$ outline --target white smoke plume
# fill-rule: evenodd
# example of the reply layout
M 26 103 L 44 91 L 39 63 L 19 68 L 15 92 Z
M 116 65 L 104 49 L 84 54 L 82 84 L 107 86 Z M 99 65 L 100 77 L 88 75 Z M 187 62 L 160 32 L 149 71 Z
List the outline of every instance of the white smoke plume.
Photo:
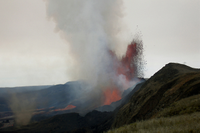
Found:
M 60 33 L 61 37 L 69 44 L 69 50 L 65 53 L 71 56 L 70 68 L 68 73 L 70 77 L 73 77 L 73 80 L 85 80 L 90 83 L 93 87 L 97 86 L 101 83 L 107 83 L 112 74 L 111 59 L 109 52 L 109 50 L 113 50 L 119 53 L 123 41 L 120 36 L 122 32 L 122 26 L 121 19 L 123 16 L 122 12 L 123 4 L 122 0 L 46 0 L 47 14 L 48 18 L 56 23 L 55 31 Z

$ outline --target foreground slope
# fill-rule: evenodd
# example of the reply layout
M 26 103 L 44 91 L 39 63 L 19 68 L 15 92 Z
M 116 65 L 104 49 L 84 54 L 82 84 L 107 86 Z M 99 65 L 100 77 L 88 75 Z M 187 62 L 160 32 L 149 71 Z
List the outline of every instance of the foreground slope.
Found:
M 194 69 L 184 65 L 172 63 L 170 63 L 165 66 L 159 71 L 153 75 L 150 79 L 146 81 L 139 91 L 136 92 L 131 98 L 131 100 L 118 111 L 116 116 L 112 125 L 112 128 L 116 128 L 121 126 L 135 122 L 135 121 L 148 119 L 156 117 L 163 109 L 170 106 L 171 104 L 184 98 L 199 94 L 200 92 L 200 70 L 198 69 Z
M 114 133 L 119 132 L 121 133 L 126 132 L 130 132 L 130 131 L 134 133 L 141 132 L 141 133 L 146 132 L 144 133 L 150 132 L 148 133 L 160 132 L 165 133 L 174 132 L 189 133 L 187 132 L 195 133 L 199 133 L 200 129 L 200 122 L 199 124 L 200 118 L 200 94 L 192 96 L 180 100 L 176 102 L 175 102 L 168 107 L 162 110 L 158 114 L 155 118 L 149 120 L 139 121 L 126 125 L 120 127 L 115 129 L 109 130 L 108 133 Z
M 156 119 L 152 119 L 143 121 L 136 122 L 128 125 L 125 125 L 119 128 L 111 130 L 110 130 L 106 133 L 130 133 L 128 132 L 135 133 L 199 133 L 200 129 L 200 122 L 199 124 L 200 116 L 200 112 L 196 112 L 196 113 L 189 114 L 177 116 L 169 117 L 164 117 Z

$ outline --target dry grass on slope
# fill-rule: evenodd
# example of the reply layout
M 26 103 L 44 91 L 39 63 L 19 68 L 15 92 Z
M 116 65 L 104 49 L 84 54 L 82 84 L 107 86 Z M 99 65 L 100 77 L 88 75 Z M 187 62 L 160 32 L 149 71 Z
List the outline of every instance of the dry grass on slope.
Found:
M 197 95 L 196 95 L 186 98 L 180 100 L 176 102 L 175 102 L 168 107 L 164 109 L 159 113 L 155 116 L 159 118 L 160 117 L 169 117 L 177 115 L 190 114 L 196 112 L 200 112 L 200 94 L 199 94 Z
M 165 118 L 165 117 L 154 119 L 143 121 L 133 123 L 129 125 L 126 125 L 116 129 L 110 130 L 106 133 L 178 133 L 198 133 L 200 130 L 200 112 L 197 112 L 195 113 L 170 117 Z
M 157 133 L 180 132 L 185 133 L 191 132 L 191 133 L 200 131 L 200 94 L 186 98 L 182 99 L 176 102 L 175 102 L 168 107 L 163 109 L 162 111 L 155 116 L 154 115 L 154 119 L 144 121 L 140 121 L 133 123 L 132 124 L 123 126 L 117 129 L 111 130 L 107 133 L 139 133 Z

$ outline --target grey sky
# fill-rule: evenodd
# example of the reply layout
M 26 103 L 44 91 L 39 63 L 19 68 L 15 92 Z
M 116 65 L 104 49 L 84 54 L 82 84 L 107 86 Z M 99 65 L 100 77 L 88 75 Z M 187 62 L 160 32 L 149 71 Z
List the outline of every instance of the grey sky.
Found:
M 0 86 L 15 86 L 32 85 L 51 84 L 64 83 L 71 79 L 66 74 L 67 66 L 71 66 L 68 62 L 69 58 L 66 52 L 67 46 L 58 34 L 54 32 L 55 23 L 51 22 L 46 19 L 46 8 L 45 3 L 41 0 L 0 0 Z M 141 32 L 145 50 L 144 51 L 145 60 L 147 61 L 145 76 L 148 77 L 152 75 L 167 63 L 170 62 L 174 62 L 185 63 L 193 67 L 200 67 L 200 0 L 150 0 L 124 0 L 124 24 L 128 30 L 127 35 L 127 40 L 130 41 L 136 32 Z

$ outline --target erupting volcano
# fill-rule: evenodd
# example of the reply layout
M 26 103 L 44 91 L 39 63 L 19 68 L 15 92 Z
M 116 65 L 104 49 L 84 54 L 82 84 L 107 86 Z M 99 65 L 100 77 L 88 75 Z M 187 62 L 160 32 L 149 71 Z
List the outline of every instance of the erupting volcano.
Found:
M 121 95 L 123 91 L 136 84 L 136 82 L 140 69 L 140 61 L 142 53 L 142 42 L 137 40 L 138 38 L 128 45 L 126 53 L 123 57 L 119 58 L 119 54 L 123 51 L 122 47 L 129 41 L 122 37 L 128 33 L 123 27 L 121 19 L 123 17 L 122 10 L 123 1 L 104 0 L 96 1 L 90 0 L 82 1 L 84 0 L 73 1 L 69 0 L 61 1 L 53 1 L 47 0 L 47 15 L 49 19 L 54 21 L 56 25 L 55 29 L 62 37 L 66 41 L 68 46 L 69 46 L 66 53 L 69 55 L 70 59 L 69 59 L 67 76 L 71 78 L 72 81 L 81 80 L 88 84 L 84 89 L 86 94 L 83 94 L 78 91 L 74 94 L 79 96 L 77 100 L 82 102 L 78 104 L 72 101 L 72 104 L 78 108 L 77 104 L 81 106 L 81 110 L 85 109 L 90 110 L 103 105 L 108 105 L 121 99 Z
M 110 59 L 110 63 L 109 68 L 104 70 L 109 70 L 107 75 L 108 77 L 106 83 L 100 82 L 101 83 L 101 87 L 97 88 L 93 88 L 93 89 L 94 90 L 89 93 L 83 94 L 89 99 L 85 100 L 85 99 L 81 97 L 76 100 L 81 101 L 81 106 L 82 106 L 86 107 L 81 109 L 82 110 L 89 110 L 105 105 L 109 105 L 113 102 L 115 102 L 121 99 L 123 91 L 136 84 L 140 81 L 137 77 L 140 76 L 139 68 L 142 61 L 142 59 L 141 61 L 143 49 L 142 42 L 133 40 L 132 43 L 127 46 L 127 49 L 125 55 L 120 58 L 119 59 L 115 53 L 116 52 L 110 51 L 112 50 L 107 50 L 109 54 Z M 72 101 L 72 105 L 68 105 L 67 107 L 61 109 L 57 109 L 54 111 L 60 111 L 69 110 L 75 108 L 76 106 L 79 107 L 76 103 L 74 105 Z M 100 90 L 100 92 L 96 93 L 93 92 L 97 90 Z M 91 95 L 95 95 L 92 98 Z M 98 101 L 101 100 L 100 102 L 95 102 Z M 88 101 L 92 101 L 93 102 L 88 102 Z

